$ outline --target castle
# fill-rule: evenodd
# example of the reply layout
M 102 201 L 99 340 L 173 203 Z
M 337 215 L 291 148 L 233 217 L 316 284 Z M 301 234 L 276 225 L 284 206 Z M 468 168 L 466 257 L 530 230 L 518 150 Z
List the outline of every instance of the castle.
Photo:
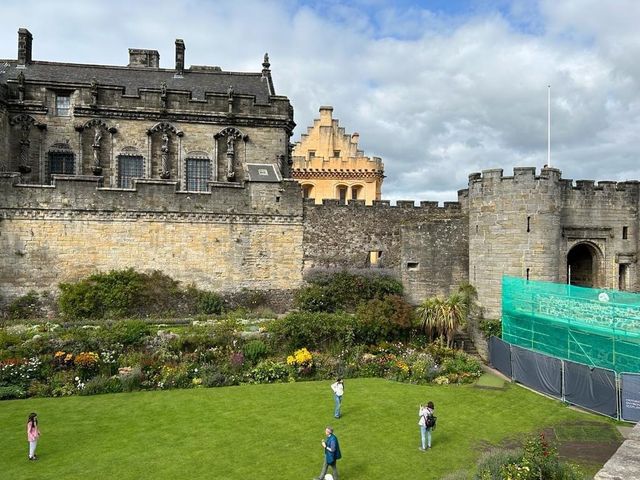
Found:
M 158 51 L 131 49 L 128 67 L 41 62 L 32 60 L 32 36 L 26 29 L 18 30 L 18 59 L 0 60 L 0 299 L 4 303 L 31 290 L 55 292 L 59 282 L 76 280 L 94 272 L 132 267 L 142 271 L 157 269 L 183 282 L 225 293 L 246 289 L 263 291 L 286 307 L 293 291 L 303 285 L 305 273 L 315 269 L 379 269 L 402 280 L 409 299 L 416 304 L 427 296 L 449 293 L 465 280 L 476 286 L 486 318 L 500 314 L 500 281 L 503 274 L 606 288 L 637 290 L 639 182 L 600 182 L 563 180 L 558 169 L 515 168 L 511 177 L 496 169 L 470 175 L 468 189 L 460 190 L 458 203 L 398 201 L 394 207 L 374 193 L 366 199 L 357 182 L 343 183 L 352 190 L 318 203 L 305 195 L 296 178 L 290 140 L 295 125 L 290 100 L 275 93 L 268 56 L 263 59 L 261 72 L 252 73 L 225 72 L 218 67 L 185 67 L 185 43 L 176 39 L 175 69 L 160 69 Z M 369 160 L 378 182 L 382 180 L 382 162 Z

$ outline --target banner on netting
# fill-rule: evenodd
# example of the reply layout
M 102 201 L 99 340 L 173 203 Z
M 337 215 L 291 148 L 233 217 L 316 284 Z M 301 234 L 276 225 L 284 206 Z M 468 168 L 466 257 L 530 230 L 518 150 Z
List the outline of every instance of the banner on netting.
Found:
M 607 369 L 603 369 L 569 361 L 564 361 L 564 399 L 569 403 L 615 418 L 618 416 L 617 399 L 617 393 L 615 372 Z
M 490 362 L 493 367 L 504 375 L 510 378 L 512 377 L 511 346 L 498 337 L 492 336 L 489 340 L 489 344 Z
M 533 389 L 542 393 L 559 398 L 562 396 L 562 364 L 560 359 L 555 358 L 512 345 L 511 348 L 512 370 L 512 378 L 516 381 Z
M 620 391 L 621 401 L 621 419 L 626 421 L 635 422 L 640 422 L 640 374 L 627 373 L 623 373 L 620 375 L 621 381 L 621 387 Z

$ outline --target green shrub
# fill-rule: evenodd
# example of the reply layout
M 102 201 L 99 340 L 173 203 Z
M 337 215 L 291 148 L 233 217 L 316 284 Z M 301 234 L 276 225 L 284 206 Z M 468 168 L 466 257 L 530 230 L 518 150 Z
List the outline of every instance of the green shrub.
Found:
M 403 287 L 401 282 L 391 277 L 373 272 L 366 274 L 357 274 L 344 271 L 334 273 L 316 273 L 309 276 L 307 280 L 313 285 L 323 287 L 324 291 L 335 305 L 335 309 L 342 309 L 353 312 L 361 302 L 376 298 L 381 299 L 388 295 L 403 295 Z M 319 294 L 323 290 L 318 290 Z
M 332 345 L 351 345 L 354 339 L 356 323 L 352 315 L 341 313 L 327 313 L 295 312 L 281 318 L 272 320 L 267 326 L 267 330 L 271 335 L 271 340 L 274 346 L 283 348 L 287 351 L 292 351 L 304 347 L 311 349 L 322 350 Z
M 151 327 L 146 322 L 139 320 L 127 320 L 114 323 L 108 331 L 108 336 L 113 342 L 128 346 L 140 344 L 143 338 L 149 336 L 151 332 Z
M 231 373 L 222 371 L 219 365 L 208 364 L 201 367 L 199 374 L 202 381 L 202 385 L 206 387 L 219 387 L 236 385 L 240 383 L 240 378 L 238 375 Z
M 18 297 L 9 304 L 8 308 L 9 318 L 14 319 L 24 319 L 37 317 L 42 314 L 41 310 L 42 304 L 39 296 L 37 292 L 32 290 L 25 295 Z
M 413 307 L 405 301 L 402 297 L 395 295 L 388 295 L 381 299 L 375 298 L 360 304 L 356 312 L 356 317 L 358 324 L 357 341 L 369 344 L 375 344 L 384 340 L 392 340 L 406 335 L 411 329 L 413 322 Z
M 240 323 L 238 319 L 232 318 L 228 318 L 217 321 L 211 328 L 211 333 L 213 336 L 213 345 L 224 347 L 229 346 L 233 346 L 237 343 L 239 339 Z
M 326 312 L 331 313 L 336 311 L 338 307 L 337 299 L 336 298 L 328 287 L 317 285 L 312 285 L 302 289 L 297 293 L 295 301 L 296 307 L 303 311 L 312 312 Z
M 222 299 L 215 293 L 201 291 L 194 287 L 181 288 L 179 282 L 159 271 L 148 273 L 140 273 L 130 269 L 95 274 L 76 283 L 60 283 L 61 294 L 59 298 L 60 313 L 69 318 L 117 318 L 151 316 L 175 316 L 200 313 L 210 314 L 222 312 Z
M 268 347 L 263 341 L 258 339 L 254 339 L 246 343 L 243 347 L 243 352 L 245 359 L 249 361 L 252 364 L 254 364 L 268 355 L 269 351 Z
M 24 398 L 25 396 L 25 391 L 18 386 L 14 385 L 10 385 L 8 386 L 0 386 L 0 400 L 4 400 Z
M 197 313 L 202 314 L 211 315 L 213 314 L 218 315 L 222 313 L 224 308 L 224 302 L 222 297 L 214 292 L 204 291 L 199 293 L 197 304 Z
M 501 469 L 503 465 L 515 462 L 522 457 L 522 450 L 507 450 L 495 449 L 483 454 L 477 464 L 477 473 L 474 475 L 473 480 L 502 480 Z
M 251 379 L 256 383 L 273 383 L 287 380 L 291 372 L 289 367 L 285 364 L 268 360 L 266 360 L 259 363 L 250 373 Z
M 123 374 L 119 374 L 118 376 L 122 387 L 122 391 L 127 392 L 137 391 L 142 388 L 142 384 L 144 380 L 144 375 L 140 367 L 133 367 L 130 372 Z
M 502 323 L 500 319 L 482 319 L 479 323 L 479 329 L 488 340 L 491 336 L 495 336 L 501 339 L 502 331 Z
M 87 381 L 82 389 L 78 390 L 80 395 L 91 395 L 122 392 L 123 389 L 119 377 L 100 376 L 96 376 Z

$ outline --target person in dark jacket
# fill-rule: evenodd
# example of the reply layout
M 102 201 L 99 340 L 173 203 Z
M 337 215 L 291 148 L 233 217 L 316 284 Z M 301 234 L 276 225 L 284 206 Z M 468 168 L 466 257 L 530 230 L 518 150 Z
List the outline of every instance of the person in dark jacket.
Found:
M 332 467 L 332 473 L 334 480 L 338 480 L 337 460 L 341 459 L 341 453 L 339 443 L 337 438 L 333 433 L 333 428 L 327 425 L 325 432 L 327 438 L 321 442 L 322 446 L 323 446 L 325 458 L 322 470 L 320 474 L 315 480 L 323 480 L 326 474 L 328 467 Z

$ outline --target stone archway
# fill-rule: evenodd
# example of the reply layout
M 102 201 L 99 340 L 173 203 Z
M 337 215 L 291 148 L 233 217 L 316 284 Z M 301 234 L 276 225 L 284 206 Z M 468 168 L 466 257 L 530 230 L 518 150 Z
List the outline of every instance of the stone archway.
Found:
M 578 286 L 593 288 L 597 288 L 601 287 L 601 268 L 600 264 L 601 254 L 599 250 L 595 245 L 586 242 L 582 242 L 573 246 L 569 251 L 567 255 L 567 283 Z

